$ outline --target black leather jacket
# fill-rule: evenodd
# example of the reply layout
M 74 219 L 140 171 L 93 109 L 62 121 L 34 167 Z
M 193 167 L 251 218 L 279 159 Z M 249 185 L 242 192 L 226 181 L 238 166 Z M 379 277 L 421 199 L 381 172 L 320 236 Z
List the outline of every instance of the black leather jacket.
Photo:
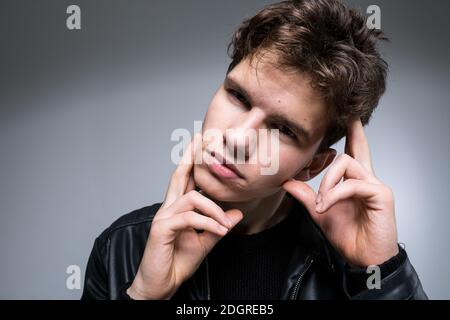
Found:
M 309 216 L 304 207 L 297 202 L 295 209 L 301 216 L 302 223 L 298 226 L 298 244 L 295 248 L 285 278 L 281 300 L 324 299 L 428 299 L 417 275 L 407 256 L 400 266 L 381 280 L 381 289 L 367 289 L 352 296 L 347 290 L 346 265 L 344 261 L 331 246 Z M 126 298 L 125 291 L 134 278 L 140 263 L 146 244 L 152 220 L 162 203 L 156 203 L 127 214 L 117 220 L 96 239 L 87 266 L 82 299 L 119 299 Z M 172 299 L 203 300 L 210 300 L 210 293 L 208 263 L 207 256 L 192 277 L 182 284 Z

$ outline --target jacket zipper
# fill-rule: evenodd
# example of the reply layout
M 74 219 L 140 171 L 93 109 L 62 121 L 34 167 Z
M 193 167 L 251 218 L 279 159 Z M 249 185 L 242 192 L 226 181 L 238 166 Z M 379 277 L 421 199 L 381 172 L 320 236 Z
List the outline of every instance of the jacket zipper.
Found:
M 306 273 L 310 268 L 314 260 L 313 258 L 309 257 L 308 257 L 306 266 L 298 278 L 294 288 L 293 292 L 291 296 L 291 300 L 295 300 L 297 296 L 299 288 Z

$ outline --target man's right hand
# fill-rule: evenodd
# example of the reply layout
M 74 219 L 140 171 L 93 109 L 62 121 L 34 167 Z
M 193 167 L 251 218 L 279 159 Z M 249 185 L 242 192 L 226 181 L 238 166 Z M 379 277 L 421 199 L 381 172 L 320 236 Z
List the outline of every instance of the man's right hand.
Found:
M 196 134 L 186 150 L 180 162 L 172 176 L 162 205 L 154 217 L 144 253 L 141 262 L 134 280 L 127 292 L 132 299 L 170 299 L 175 293 L 183 282 L 190 278 L 200 265 L 203 260 L 220 239 L 243 218 L 242 212 L 236 209 L 224 212 L 216 203 L 196 191 L 193 176 L 195 153 L 198 148 L 201 153 L 202 135 Z M 199 234 L 195 229 L 205 231 Z

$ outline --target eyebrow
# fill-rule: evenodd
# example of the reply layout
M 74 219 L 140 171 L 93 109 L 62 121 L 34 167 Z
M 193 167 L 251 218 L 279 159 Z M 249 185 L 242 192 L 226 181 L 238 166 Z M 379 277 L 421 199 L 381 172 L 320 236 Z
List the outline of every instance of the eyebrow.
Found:
M 269 116 L 269 121 L 274 121 L 284 126 L 288 127 L 297 135 L 309 141 L 311 139 L 311 135 L 302 125 L 295 122 L 287 118 L 284 114 L 280 113 L 274 113 Z M 244 96 L 247 101 L 251 104 L 253 100 L 251 96 L 246 89 L 235 80 L 227 75 L 224 81 L 224 84 L 234 88 L 233 89 L 237 91 Z

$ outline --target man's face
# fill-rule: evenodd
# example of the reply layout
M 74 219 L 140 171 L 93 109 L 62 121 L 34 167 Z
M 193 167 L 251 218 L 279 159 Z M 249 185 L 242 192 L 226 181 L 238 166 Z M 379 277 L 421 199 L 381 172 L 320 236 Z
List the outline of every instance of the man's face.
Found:
M 314 160 L 314 156 L 324 136 L 326 129 L 326 106 L 323 100 L 313 92 L 308 77 L 298 73 L 288 73 L 276 68 L 264 58 L 257 63 L 256 59 L 252 62 L 248 59 L 241 61 L 227 76 L 210 103 L 203 124 L 202 163 L 194 166 L 194 180 L 200 188 L 215 199 L 222 201 L 247 201 L 268 196 L 280 191 L 282 183 L 291 178 L 304 179 L 306 169 Z M 268 175 L 262 174 L 262 169 L 269 166 L 261 162 L 261 150 L 270 151 L 270 129 L 279 129 L 278 149 L 279 155 L 269 154 L 271 158 L 279 156 L 278 168 L 275 173 Z M 239 172 L 237 176 L 208 165 L 215 158 L 223 159 L 234 164 L 235 170 Z M 208 138 L 209 131 L 220 132 L 223 137 L 212 139 Z M 240 162 L 236 159 L 240 155 Z M 264 135 L 259 132 L 269 133 Z

